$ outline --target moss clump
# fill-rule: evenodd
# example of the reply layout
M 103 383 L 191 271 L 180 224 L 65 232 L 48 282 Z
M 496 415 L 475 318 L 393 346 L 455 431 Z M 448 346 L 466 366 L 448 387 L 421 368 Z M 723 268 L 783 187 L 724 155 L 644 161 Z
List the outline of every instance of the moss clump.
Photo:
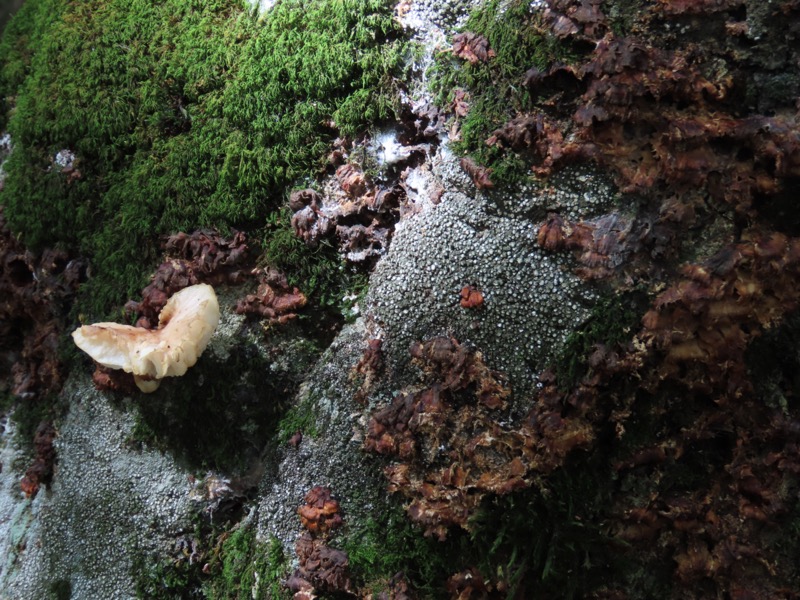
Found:
M 602 524 L 608 515 L 614 482 L 610 467 L 601 460 L 585 459 L 571 462 L 532 488 L 488 500 L 470 523 L 471 531 L 465 553 L 484 575 L 507 582 L 507 598 L 580 598 L 603 583 L 612 579 L 611 574 L 622 567 L 619 543 L 606 534 Z
M 533 66 L 542 69 L 557 61 L 565 61 L 572 57 L 571 49 L 538 26 L 538 16 L 531 10 L 529 2 L 521 0 L 490 0 L 471 13 L 462 30 L 485 36 L 497 56 L 485 63 L 471 64 L 448 53 L 439 53 L 432 74 L 432 87 L 440 107 L 450 106 L 454 99 L 455 90 L 461 88 L 469 93 L 469 113 L 461 122 L 461 141 L 453 146 L 458 153 L 471 154 L 480 164 L 494 168 L 492 179 L 496 184 L 512 182 L 529 172 L 529 163 L 519 156 L 486 146 L 485 141 L 493 131 L 518 114 L 531 109 L 533 99 L 522 83 L 524 73 Z
M 347 553 L 353 575 L 365 591 L 375 594 L 388 589 L 391 578 L 400 572 L 406 577 L 413 588 L 425 598 L 445 597 L 444 583 L 456 568 L 449 554 L 452 544 L 442 544 L 430 538 L 423 537 L 421 530 L 412 525 L 401 506 L 393 505 L 384 509 L 377 518 L 370 518 L 364 524 L 349 531 L 343 542 L 343 548 Z
M 279 539 L 273 537 L 266 544 L 257 541 L 253 525 L 241 524 L 229 529 L 222 529 L 198 523 L 194 538 L 203 558 L 199 561 L 191 563 L 187 556 L 169 557 L 153 557 L 149 560 L 140 560 L 133 566 L 137 598 L 150 599 L 190 600 L 203 598 L 207 600 L 285 600 L 291 596 L 281 583 L 289 575 L 289 563 Z
M 281 543 L 277 538 L 272 538 L 266 545 L 257 541 L 253 527 L 238 527 L 222 542 L 219 552 L 209 564 L 212 578 L 204 584 L 205 597 L 209 600 L 260 599 L 277 600 L 291 596 L 287 589 L 283 587 L 282 582 L 289 575 L 289 563 Z
M 617 484 L 611 467 L 602 454 L 575 460 L 528 489 L 487 499 L 469 523 L 469 531 L 451 529 L 443 542 L 424 537 L 420 529 L 412 525 L 399 504 L 383 509 L 380 516 L 350 530 L 343 541 L 343 549 L 347 552 L 355 581 L 365 590 L 376 594 L 387 589 L 393 576 L 402 572 L 412 588 L 425 598 L 447 598 L 446 582 L 452 574 L 475 568 L 489 582 L 502 583 L 503 591 L 496 597 L 519 598 L 579 598 L 634 567 L 625 555 L 624 545 L 607 534 L 604 524 L 610 517 L 611 503 Z
M 278 444 L 285 445 L 295 433 L 300 433 L 314 438 L 319 435 L 316 412 L 316 400 L 312 397 L 306 397 L 298 404 L 289 408 L 284 414 L 278 425 Z
M 347 265 L 334 245 L 326 239 L 321 240 L 315 248 L 310 247 L 296 235 L 291 227 L 291 212 L 285 208 L 271 214 L 268 219 L 263 239 L 263 262 L 286 273 L 289 284 L 300 288 L 312 301 L 315 306 L 325 309 L 336 309 L 341 313 L 345 313 L 348 307 L 343 299 L 347 295 L 363 291 L 367 277 L 366 273 L 351 265 Z
M 211 2 L 100 0 L 70 3 L 28 0 L 10 24 L 0 45 L 3 68 L 0 88 L 13 105 L 4 116 L 16 147 L 6 166 L 8 174 L 0 199 L 12 230 L 31 248 L 60 244 L 92 259 L 93 278 L 83 289 L 82 310 L 91 318 L 104 315 L 142 287 L 158 256 L 160 235 L 202 227 L 259 229 L 279 201 L 281 188 L 298 178 L 316 172 L 333 137 L 352 134 L 370 121 L 391 117 L 395 89 L 393 76 L 400 68 L 406 50 L 388 0 L 281 1 L 262 18 L 247 12 L 238 0 L 215 0 Z M 72 172 L 65 172 L 53 159 L 64 148 L 76 156 Z

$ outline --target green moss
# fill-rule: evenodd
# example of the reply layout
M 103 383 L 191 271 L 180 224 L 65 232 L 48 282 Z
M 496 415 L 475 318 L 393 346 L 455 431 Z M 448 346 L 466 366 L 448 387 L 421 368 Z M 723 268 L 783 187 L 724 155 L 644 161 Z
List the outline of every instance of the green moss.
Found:
M 538 17 L 528 8 L 530 3 L 522 0 L 490 0 L 471 14 L 462 30 L 486 36 L 496 56 L 485 63 L 473 65 L 448 53 L 439 53 L 431 74 L 431 84 L 439 106 L 449 106 L 454 98 L 455 89 L 465 89 L 469 94 L 470 113 L 461 121 L 461 141 L 453 145 L 457 152 L 472 155 L 479 163 L 494 168 L 492 179 L 496 184 L 510 183 L 529 173 L 530 163 L 517 155 L 486 146 L 485 141 L 493 131 L 518 114 L 530 110 L 534 99 L 522 84 L 524 73 L 533 66 L 542 69 L 557 61 L 565 61 L 574 57 L 571 49 L 536 25 Z
M 197 580 L 201 575 L 199 565 L 189 565 L 188 561 L 172 560 L 162 558 L 152 557 L 149 561 L 143 559 L 135 562 L 133 571 L 134 577 L 136 598 L 148 600 L 152 599 L 167 600 L 190 600 L 203 598 Z
M 498 577 L 508 583 L 507 598 L 579 598 L 609 579 L 611 573 L 620 567 L 620 547 L 603 530 L 602 523 L 607 514 L 611 498 L 612 480 L 609 466 L 597 461 L 593 464 L 585 461 L 573 461 L 533 488 L 488 500 L 472 520 L 467 553 L 485 575 Z
M 75 4 L 29 0 L 7 28 L 0 51 L 3 64 L 2 89 L 15 103 L 7 118 L 16 149 L 6 166 L 8 176 L 0 199 L 11 227 L 31 248 L 60 244 L 91 258 L 93 277 L 84 287 L 81 304 L 90 319 L 107 313 L 141 288 L 158 258 L 160 235 L 203 227 L 260 229 L 268 212 L 277 206 L 281 189 L 299 177 L 316 173 L 335 135 L 351 135 L 368 122 L 392 116 L 395 88 L 393 75 L 399 71 L 407 48 L 392 17 L 392 3 L 384 0 L 281 1 L 263 19 L 247 13 L 237 0 L 216 0 L 211 2 L 92 0 Z M 76 153 L 80 179 L 68 178 L 53 162 L 54 154 L 65 147 Z
M 347 265 L 335 246 L 327 240 L 321 240 L 318 246 L 311 248 L 296 235 L 291 227 L 291 212 L 286 208 L 273 213 L 269 216 L 263 240 L 262 262 L 286 273 L 289 284 L 300 288 L 310 299 L 315 306 L 327 309 L 336 309 L 339 314 L 348 308 L 343 299 L 346 295 L 361 293 L 365 284 L 367 274 L 355 267 Z
M 646 8 L 640 0 L 615 0 L 609 3 L 606 12 L 610 23 L 610 27 L 617 36 L 622 37 L 629 35 L 632 33 L 637 15 L 641 15 L 646 12 Z
M 445 583 L 452 574 L 475 567 L 488 580 L 504 582 L 507 587 L 500 597 L 512 598 L 578 598 L 636 568 L 625 555 L 625 546 L 607 533 L 604 524 L 609 517 L 612 497 L 616 484 L 612 469 L 605 455 L 581 456 L 528 489 L 501 496 L 488 497 L 468 525 L 469 531 L 451 529 L 443 542 L 424 537 L 420 529 L 412 525 L 399 504 L 381 509 L 380 515 L 349 531 L 343 542 L 355 580 L 375 594 L 387 589 L 391 578 L 399 572 L 405 575 L 413 589 L 426 598 L 449 598 Z
M 763 335 L 755 339 L 747 350 L 746 357 L 750 378 L 754 383 L 757 395 L 766 406 L 772 409 L 778 409 L 786 413 L 792 410 L 797 411 L 800 406 L 800 375 L 800 351 L 800 313 L 795 312 L 786 318 L 778 327 L 765 331 Z
M 289 564 L 281 543 L 277 538 L 273 538 L 265 545 L 256 541 L 254 528 L 250 527 L 239 527 L 232 532 L 222 544 L 220 551 L 215 560 L 210 563 L 210 570 L 214 575 L 204 586 L 205 596 L 208 600 L 265 599 L 277 600 L 290 597 L 289 593 L 280 582 L 289 575 Z
M 289 408 L 283 415 L 278 425 L 278 441 L 280 445 L 285 445 L 295 433 L 299 432 L 314 439 L 319 435 L 316 413 L 316 401 L 313 397 L 309 396 L 296 405 Z
M 266 544 L 257 541 L 254 527 L 250 525 L 236 525 L 230 531 L 201 525 L 196 529 L 194 539 L 203 556 L 203 560 L 192 564 L 185 555 L 174 558 L 153 556 L 148 559 L 138 561 L 133 570 L 138 598 L 148 599 L 152 598 L 182 600 L 203 598 L 207 600 L 285 600 L 291 596 L 281 583 L 289 576 L 289 563 L 279 539 L 273 537 Z
M 387 590 L 392 577 L 402 572 L 408 579 L 413 588 L 426 598 L 444 597 L 444 582 L 453 573 L 455 567 L 448 555 L 451 546 L 423 536 L 421 530 L 411 524 L 401 506 L 395 504 L 382 511 L 379 517 L 370 518 L 363 525 L 350 529 L 343 542 L 343 549 L 347 552 L 353 577 L 369 591 L 375 594 Z

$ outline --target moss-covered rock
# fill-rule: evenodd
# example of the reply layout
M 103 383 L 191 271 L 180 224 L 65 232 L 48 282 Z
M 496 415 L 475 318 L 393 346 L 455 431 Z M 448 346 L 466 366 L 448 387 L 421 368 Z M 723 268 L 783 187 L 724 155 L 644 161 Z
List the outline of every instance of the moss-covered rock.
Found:
M 103 315 L 142 287 L 158 256 L 159 236 L 200 227 L 263 227 L 282 199 L 282 187 L 299 177 L 314 173 L 323 163 L 329 143 L 338 135 L 351 135 L 370 122 L 391 117 L 396 91 L 393 77 L 402 65 L 404 47 L 389 1 L 279 2 L 265 15 L 250 14 L 239 2 L 228 0 L 201 3 L 89 2 L 75 4 L 30 0 L 7 28 L 0 50 L 4 64 L 0 89 L 8 102 L 7 125 L 16 149 L 6 166 L 8 176 L 0 198 L 13 231 L 31 248 L 60 243 L 92 259 L 93 278 L 83 290 L 82 309 L 91 316 Z M 66 148 L 75 159 L 67 166 L 57 163 L 55 156 Z

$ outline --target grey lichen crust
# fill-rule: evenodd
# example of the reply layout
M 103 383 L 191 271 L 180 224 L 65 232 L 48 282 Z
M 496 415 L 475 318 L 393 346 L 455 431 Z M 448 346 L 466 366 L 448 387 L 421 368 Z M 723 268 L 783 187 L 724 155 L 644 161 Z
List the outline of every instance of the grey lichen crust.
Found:
M 13 486 L 3 486 L 1 493 L 17 498 L 5 498 L 16 506 L 15 519 L 30 522 L 30 527 L 1 539 L 0 555 L 8 557 L 0 574 L 0 597 L 4 600 L 36 600 L 53 597 L 53 591 L 59 584 L 71 590 L 71 597 L 112 599 L 136 597 L 132 569 L 135 557 L 164 551 L 170 541 L 189 522 L 189 476 L 170 456 L 151 450 L 133 450 L 128 443 L 134 423 L 133 412 L 109 403 L 108 396 L 95 390 L 83 376 L 77 374 L 67 383 L 64 392 L 71 408 L 61 425 L 55 443 L 58 454 L 57 469 L 51 489 L 42 489 L 32 502 L 19 498 L 19 474 L 7 473 L 18 482 Z
M 385 499 L 385 484 L 379 465 L 360 450 L 361 408 L 353 399 L 356 389 L 348 375 L 363 353 L 366 334 L 363 319 L 345 327 L 322 356 L 295 398 L 295 405 L 312 415 L 311 435 L 307 430 L 297 447 L 287 444 L 278 448 L 268 459 L 269 464 L 259 487 L 258 534 L 260 539 L 279 538 L 289 550 L 301 531 L 297 510 L 307 492 L 316 485 L 329 487 L 340 501 L 345 518 L 353 522 L 362 522 L 374 512 Z
M 448 335 L 481 349 L 492 367 L 506 373 L 519 392 L 531 388 L 536 375 L 559 348 L 568 334 L 588 316 L 596 292 L 572 273 L 574 263 L 569 255 L 546 253 L 536 245 L 537 224 L 543 221 L 548 211 L 556 210 L 571 219 L 599 214 L 615 200 L 611 186 L 602 178 L 587 171 L 574 171 L 544 185 L 529 183 L 512 192 L 479 192 L 446 150 L 436 155 L 428 176 L 438 179 L 445 192 L 439 204 L 399 224 L 389 253 L 378 265 L 371 280 L 365 311 L 376 333 L 383 340 L 396 372 L 407 366 L 409 344 L 437 335 Z M 485 299 L 483 307 L 467 309 L 460 307 L 460 290 L 469 284 L 481 290 Z

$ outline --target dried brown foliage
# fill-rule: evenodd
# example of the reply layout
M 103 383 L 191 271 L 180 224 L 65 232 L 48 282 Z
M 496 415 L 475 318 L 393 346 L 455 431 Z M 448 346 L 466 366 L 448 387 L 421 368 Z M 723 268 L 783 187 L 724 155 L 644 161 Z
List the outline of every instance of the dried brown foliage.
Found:
M 390 491 L 403 494 L 411 501 L 407 508 L 410 518 L 425 527 L 425 534 L 444 539 L 450 526 L 465 527 L 483 499 L 492 494 L 503 495 L 530 486 L 535 477 L 553 471 L 575 448 L 588 448 L 594 440 L 595 432 L 586 416 L 590 408 L 589 403 L 566 405 L 553 384 L 549 397 L 543 393 L 531 413 L 515 427 L 506 423 L 504 411 L 510 392 L 496 373 L 487 368 L 479 352 L 470 351 L 451 338 L 437 337 L 411 346 L 410 353 L 426 376 L 426 385 L 418 391 L 401 391 L 389 405 L 374 411 L 368 424 L 364 447 L 368 451 L 393 457 L 399 461 L 385 469 Z
M 479 165 L 471 157 L 465 157 L 460 160 L 460 166 L 471 178 L 473 182 L 478 189 L 490 189 L 494 187 L 494 184 L 491 180 L 492 169 Z
M 165 261 L 159 266 L 150 283 L 142 292 L 141 302 L 129 301 L 125 306 L 126 312 L 137 317 L 137 326 L 152 328 L 158 324 L 158 316 L 169 298 L 175 293 L 186 287 L 200 283 L 215 285 L 224 283 L 233 284 L 243 282 L 248 275 L 248 249 L 243 232 L 235 232 L 231 239 L 225 239 L 218 232 L 211 230 L 198 230 L 191 234 L 179 233 L 168 237 L 165 243 Z
M 59 339 L 63 335 L 66 312 L 80 284 L 86 277 L 86 265 L 63 251 L 48 249 L 37 255 L 27 250 L 10 232 L 0 210 L 0 392 L 9 394 L 26 403 L 41 403 L 47 396 L 57 394 L 63 385 L 65 370 L 59 359 Z M 28 497 L 35 496 L 41 485 L 49 483 L 56 457 L 53 440 L 57 432 L 50 421 L 42 421 L 36 430 L 33 441 L 35 455 L 21 482 L 21 488 Z
M 244 299 L 238 301 L 234 311 L 239 314 L 254 315 L 266 320 L 270 324 L 283 324 L 297 317 L 297 311 L 306 305 L 307 299 L 296 287 L 290 287 L 285 276 L 279 271 L 272 269 L 260 269 L 255 271 L 258 275 L 259 283 L 256 293 L 247 295 Z
M 484 297 L 482 292 L 476 287 L 471 285 L 468 285 L 463 287 L 460 293 L 460 307 L 469 309 L 482 307 L 484 303 Z
M 452 51 L 454 55 L 467 61 L 473 65 L 487 62 L 496 56 L 495 52 L 490 48 L 489 41 L 483 36 L 470 32 L 466 32 L 457 34 L 453 36 L 453 42 Z

